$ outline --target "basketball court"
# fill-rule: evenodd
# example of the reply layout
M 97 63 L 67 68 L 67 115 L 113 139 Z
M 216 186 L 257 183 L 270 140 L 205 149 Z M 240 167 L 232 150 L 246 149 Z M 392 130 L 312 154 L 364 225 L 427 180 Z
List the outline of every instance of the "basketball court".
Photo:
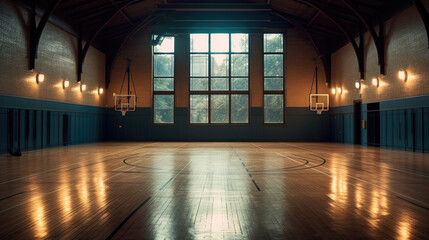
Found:
M 244 239 L 349 239 L 423 239 L 427 236 L 428 206 L 427 186 L 429 185 L 428 156 L 417 153 L 330 143 L 201 143 L 165 142 L 133 143 L 101 143 L 32 151 L 24 153 L 19 161 L 7 156 L 1 156 L 1 180 L 0 184 L 1 202 L 0 218 L 3 226 L 0 235 L 5 239 L 59 238 L 74 239 Z

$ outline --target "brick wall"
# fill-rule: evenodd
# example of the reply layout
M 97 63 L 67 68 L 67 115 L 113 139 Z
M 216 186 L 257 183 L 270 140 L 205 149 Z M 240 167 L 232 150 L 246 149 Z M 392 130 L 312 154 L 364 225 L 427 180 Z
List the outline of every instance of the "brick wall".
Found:
M 351 44 L 348 44 L 334 53 L 332 56 L 332 87 L 342 87 L 346 93 L 340 94 L 332 95 L 332 102 L 334 106 L 341 106 L 353 104 L 353 100 L 362 99 L 363 103 L 425 95 L 429 94 L 429 55 L 428 42 L 424 25 L 415 7 L 413 6 L 385 22 L 386 70 L 385 76 L 380 76 L 377 55 L 375 45 L 368 32 L 364 35 L 365 53 L 365 82 L 360 92 L 353 86 L 360 77 L 358 70 L 357 60 Z M 408 73 L 408 81 L 404 82 L 398 78 L 398 71 L 402 69 L 406 69 Z M 377 88 L 371 84 L 372 77 L 380 77 L 380 86 Z
M 39 45 L 38 56 L 34 73 L 29 70 L 29 21 L 30 15 L 29 11 L 22 8 L 10 1 L 0 1 L 0 44 L 1 48 L 0 53 L 0 70 L 1 74 L 0 81 L 0 94 L 40 99 L 95 106 L 105 106 L 105 99 L 104 95 L 99 96 L 95 91 L 100 87 L 104 88 L 105 76 L 105 55 L 96 49 L 91 47 L 88 52 L 84 66 L 84 72 L 82 76 L 82 82 L 87 85 L 87 92 L 81 93 L 78 89 L 79 85 L 76 81 L 77 77 L 77 38 L 50 23 L 46 25 L 41 37 Z M 45 74 L 45 82 L 36 85 L 35 78 L 37 71 Z M 67 78 L 70 82 L 70 87 L 64 90 L 62 87 L 62 81 Z

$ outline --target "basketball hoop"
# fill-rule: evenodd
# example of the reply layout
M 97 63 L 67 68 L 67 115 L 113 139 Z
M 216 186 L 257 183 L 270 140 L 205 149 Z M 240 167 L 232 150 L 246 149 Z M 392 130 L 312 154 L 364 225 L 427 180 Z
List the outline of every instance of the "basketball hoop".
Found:
M 130 64 L 131 60 L 127 57 L 125 57 L 127 61 L 127 67 L 121 86 L 119 93 L 120 94 L 114 94 L 114 110 L 117 112 L 121 112 L 122 116 L 125 116 L 128 111 L 134 112 L 136 109 L 137 96 L 135 95 L 136 91 L 134 84 L 134 81 L 131 72 L 130 68 Z M 126 94 L 122 94 L 122 90 L 124 85 L 125 79 L 127 79 L 127 87 Z M 132 86 L 130 86 L 130 83 L 132 83 Z
M 310 107 L 310 111 L 317 112 L 317 115 L 321 115 L 323 111 L 329 111 L 329 94 L 310 94 L 310 101 L 309 103 Z

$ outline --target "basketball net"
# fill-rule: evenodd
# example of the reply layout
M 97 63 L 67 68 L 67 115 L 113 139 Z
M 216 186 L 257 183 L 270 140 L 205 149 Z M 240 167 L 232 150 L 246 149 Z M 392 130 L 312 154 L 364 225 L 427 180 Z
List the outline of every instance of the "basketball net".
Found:
M 127 110 L 121 110 L 122 116 L 125 116 L 127 112 Z

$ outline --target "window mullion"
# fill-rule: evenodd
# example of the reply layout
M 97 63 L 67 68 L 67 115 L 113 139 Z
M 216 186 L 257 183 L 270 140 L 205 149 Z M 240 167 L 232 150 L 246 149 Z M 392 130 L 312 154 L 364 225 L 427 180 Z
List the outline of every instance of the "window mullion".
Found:
M 211 62 L 211 34 L 209 34 L 208 41 L 208 88 L 209 92 L 208 97 L 208 124 L 211 124 L 211 93 L 210 95 L 211 89 L 211 73 L 212 69 Z
M 228 100 L 229 107 L 228 108 L 228 123 L 231 123 L 231 90 L 231 73 L 232 65 L 231 48 L 231 32 L 229 35 L 229 71 L 228 82 L 229 86 L 228 91 L 229 91 Z

